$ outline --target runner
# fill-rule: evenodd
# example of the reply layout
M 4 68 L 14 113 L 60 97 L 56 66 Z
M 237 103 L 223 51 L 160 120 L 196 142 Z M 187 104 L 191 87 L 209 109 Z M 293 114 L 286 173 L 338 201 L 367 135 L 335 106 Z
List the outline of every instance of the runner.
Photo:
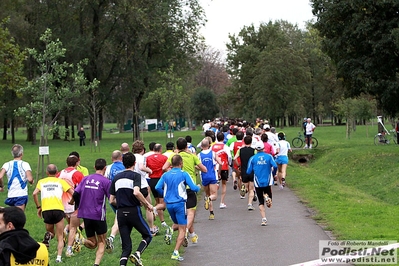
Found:
M 141 255 L 150 243 L 152 239 L 152 235 L 149 227 L 143 218 L 140 206 L 142 204 L 146 209 L 151 211 L 153 207 L 150 202 L 148 202 L 140 191 L 141 189 L 141 175 L 135 172 L 134 173 L 135 157 L 133 153 L 127 152 L 123 158 L 123 163 L 126 169 L 126 170 L 116 175 L 111 184 L 110 191 L 110 202 L 118 208 L 117 217 L 122 243 L 122 253 L 120 259 L 120 266 L 126 266 L 128 257 L 129 256 L 130 261 L 136 265 L 142 265 L 141 259 Z M 130 254 L 132 250 L 132 242 L 130 237 L 133 227 L 141 234 L 142 239 L 135 253 Z
M 215 169 L 217 163 L 221 166 L 222 162 L 215 152 L 210 148 L 209 139 L 203 139 L 201 143 L 201 147 L 202 151 L 198 155 L 200 162 L 206 167 L 207 171 L 200 173 L 206 197 L 204 197 L 205 203 L 204 205 L 205 209 L 210 211 L 209 220 L 214 220 L 215 217 L 214 214 L 212 201 L 215 201 L 217 198 L 218 184 L 218 177 L 217 173 Z M 220 132 L 223 135 L 224 134 Z
M 179 155 L 174 155 L 172 158 L 172 169 L 169 171 L 163 174 L 161 178 L 155 187 L 159 194 L 163 195 L 168 211 L 173 222 L 173 226 L 167 230 L 165 237 L 166 244 L 170 244 L 172 238 L 173 230 L 178 230 L 178 234 L 174 251 L 171 257 L 174 260 L 182 261 L 184 259 L 179 254 L 180 246 L 188 239 L 185 237 L 187 225 L 186 204 L 187 198 L 186 183 L 192 191 L 197 192 L 199 191 L 199 186 L 195 185 L 188 173 L 180 169 L 183 167 L 183 158 Z
M 242 131 L 238 131 L 236 134 L 237 141 L 232 143 L 230 146 L 230 149 L 232 152 L 234 160 L 233 165 L 233 171 L 232 175 L 233 179 L 233 189 L 237 191 L 237 186 L 241 188 L 242 184 L 241 175 L 240 162 L 240 158 L 238 157 L 236 158 L 237 153 L 240 148 L 244 145 L 243 140 L 244 134 Z
M 156 205 L 164 205 L 163 195 L 158 193 L 155 188 L 163 173 L 162 168 L 165 163 L 168 159 L 168 157 L 162 154 L 162 144 L 155 144 L 153 151 L 155 152 L 152 155 L 148 156 L 146 160 L 148 169 L 149 167 L 153 172 L 148 176 L 150 177 L 149 181 L 149 185 L 151 189 L 151 192 L 156 202 L 155 206 Z M 163 211 L 161 208 L 157 209 L 157 214 L 160 220 L 163 227 L 167 227 L 168 226 L 165 221 Z
M 206 167 L 200 162 L 197 156 L 188 151 L 187 142 L 184 138 L 179 138 L 176 142 L 177 149 L 179 154 L 183 160 L 183 170 L 189 173 L 189 174 L 192 179 L 194 184 L 197 184 L 196 175 L 196 168 L 203 172 L 207 171 Z M 187 226 L 189 234 L 188 237 L 190 237 L 192 243 L 196 244 L 198 240 L 198 236 L 194 230 L 194 221 L 197 203 L 197 196 L 195 192 L 190 189 L 187 189 L 187 200 L 186 204 L 187 212 Z M 163 167 L 163 171 L 167 171 L 171 165 L 171 159 L 170 157 Z
M 106 169 L 106 161 L 100 158 L 95 161 L 95 167 L 96 173 L 85 177 L 75 190 L 70 204 L 76 202 L 79 207 L 78 212 L 78 217 L 83 219 L 86 230 L 86 235 L 87 239 L 84 239 L 83 243 L 87 248 L 92 249 L 98 247 L 97 249 L 94 266 L 99 266 L 99 265 L 104 254 L 106 242 L 107 225 L 106 218 L 106 203 L 109 197 L 109 192 L 111 181 L 103 176 Z M 109 242 L 106 246 L 110 246 Z
M 254 194 L 254 177 L 252 173 L 247 173 L 248 162 L 251 157 L 255 154 L 255 149 L 251 147 L 252 143 L 252 136 L 248 135 L 244 137 L 244 146 L 240 148 L 236 155 L 235 159 L 239 157 L 240 158 L 241 174 L 242 181 L 243 183 L 240 189 L 240 193 L 241 199 L 245 199 L 246 192 L 248 192 L 248 210 L 250 211 L 254 210 L 253 204 Z
M 212 149 L 220 159 L 222 163 L 221 165 L 217 165 L 218 171 L 218 175 L 220 178 L 222 182 L 222 191 L 221 196 L 220 209 L 223 209 L 227 207 L 225 203 L 226 188 L 226 184 L 228 180 L 229 176 L 229 167 L 232 161 L 231 152 L 227 145 L 223 144 L 224 139 L 224 135 L 221 131 L 217 135 L 217 141 L 212 147 Z
M 266 227 L 267 223 L 266 213 L 264 205 L 265 203 L 269 209 L 272 205 L 272 189 L 273 179 L 271 175 L 273 167 L 277 167 L 277 166 L 271 155 L 264 152 L 264 146 L 263 142 L 258 142 L 256 146 L 257 154 L 251 157 L 248 163 L 248 167 L 246 173 L 254 175 L 254 184 L 258 199 L 259 199 L 259 208 L 262 219 L 261 225 Z
M 288 163 L 288 152 L 292 152 L 292 150 L 289 142 L 285 140 L 285 136 L 284 132 L 279 132 L 278 135 L 279 141 L 277 144 L 277 150 L 276 161 L 278 168 L 277 175 L 279 182 L 280 186 L 279 186 L 281 190 L 285 187 L 286 183 L 285 176 L 286 178 L 286 171 Z

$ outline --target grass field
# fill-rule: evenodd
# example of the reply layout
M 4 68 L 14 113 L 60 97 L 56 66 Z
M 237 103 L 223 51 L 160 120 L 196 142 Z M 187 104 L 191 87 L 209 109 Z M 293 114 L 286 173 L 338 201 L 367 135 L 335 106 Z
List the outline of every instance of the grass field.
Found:
M 315 134 L 319 141 L 318 149 L 306 150 L 297 150 L 293 153 L 312 153 L 314 157 L 308 164 L 301 164 L 291 159 L 288 169 L 287 178 L 287 184 L 300 198 L 304 203 L 314 210 L 314 218 L 328 230 L 332 231 L 333 235 L 339 239 L 352 240 L 398 240 L 399 232 L 398 220 L 399 210 L 399 181 L 397 177 L 399 173 L 399 145 L 374 146 L 373 139 L 378 126 L 358 126 L 356 132 L 353 132 L 350 139 L 345 139 L 345 126 L 335 126 L 317 127 Z M 69 153 L 75 150 L 80 152 L 82 163 L 92 174 L 95 158 L 104 158 L 110 162 L 111 152 L 119 147 L 122 142 L 132 143 L 132 133 L 113 134 L 104 132 L 104 137 L 95 151 L 87 141 L 85 147 L 79 147 L 79 141 L 66 142 L 61 140 L 49 141 L 50 153 L 49 160 L 60 168 L 65 167 L 65 160 Z M 173 250 L 173 245 L 167 247 L 163 242 L 163 236 L 156 236 L 146 251 L 143 255 L 143 264 L 148 265 L 178 265 L 170 259 L 170 255 Z M 43 222 L 36 215 L 36 210 L 31 197 L 26 212 L 28 221 L 26 227 L 34 238 L 40 242 L 45 231 Z M 16 142 L 23 145 L 25 150 L 24 160 L 30 163 L 35 176 L 39 172 L 37 167 L 39 159 L 38 146 L 33 146 L 24 140 L 26 136 L 18 133 Z M 95 252 L 84 248 L 81 253 L 71 258 L 63 258 L 65 265 L 92 265 L 95 257 Z M 148 132 L 142 135 L 147 147 L 152 140 L 164 145 L 170 140 L 166 138 L 165 132 Z M 120 251 L 120 245 L 118 237 L 116 243 L 116 251 L 112 254 L 105 254 L 101 265 L 115 265 L 119 259 Z M 9 141 L 0 141 L 0 153 L 3 163 L 11 159 L 10 149 L 12 145 Z M 200 131 L 174 132 L 174 142 L 179 136 L 192 135 L 193 143 L 197 144 L 202 138 Z M 284 128 L 285 132 L 289 141 L 298 134 L 299 128 Z M 54 264 L 56 252 L 54 239 L 50 248 L 51 264 Z M 132 233 L 133 247 L 137 245 L 140 238 L 137 234 Z M 108 211 L 108 225 L 112 225 L 113 213 Z M 4 202 L 7 193 L 1 193 L 0 202 Z M 158 219 L 155 224 L 160 225 Z M 114 127 L 108 124 L 108 128 Z

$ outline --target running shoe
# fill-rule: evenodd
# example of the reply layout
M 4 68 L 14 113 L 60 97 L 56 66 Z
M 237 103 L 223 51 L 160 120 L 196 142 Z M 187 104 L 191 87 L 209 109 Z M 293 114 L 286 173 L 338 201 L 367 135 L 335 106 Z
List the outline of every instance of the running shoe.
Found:
M 151 229 L 150 230 L 151 233 L 154 237 L 159 231 L 159 227 L 157 226 L 155 226 Z
M 161 226 L 166 228 L 167 227 L 169 226 L 167 224 L 164 220 L 161 224 Z
M 255 203 L 257 201 L 257 197 L 255 193 L 254 195 L 253 200 Z
M 136 251 L 136 253 L 132 253 L 129 257 L 130 261 L 135 265 L 137 266 L 141 266 L 143 265 L 140 257 L 137 253 Z
M 172 260 L 183 261 L 184 259 L 184 258 L 180 256 L 178 252 L 176 254 L 174 251 L 171 257 Z
M 240 189 L 240 195 L 241 197 L 245 197 L 246 192 L 246 188 L 244 184 L 243 183 Z
M 60 259 L 56 259 L 55 262 L 58 263 L 62 263 L 62 260 Z
M 245 196 L 240 196 L 240 199 L 245 199 Z
M 65 256 L 68 257 L 70 257 L 74 255 L 73 251 L 69 249 L 68 248 L 65 252 Z
M 237 187 L 238 182 L 235 180 L 233 185 L 233 189 L 236 190 L 237 190 L 238 186 Z
M 204 198 L 205 202 L 204 204 L 205 210 L 208 210 L 210 205 L 211 200 L 210 197 L 206 197 Z
M 188 234 L 186 231 L 186 233 L 183 240 L 182 245 L 183 247 L 187 247 L 188 245 Z
M 282 190 L 284 189 L 283 185 L 279 185 L 279 189 Z
M 286 183 L 285 178 L 282 178 L 282 186 L 285 187 L 286 185 Z
M 261 226 L 266 226 L 267 224 L 267 219 L 266 218 L 262 218 Z
M 110 237 L 108 237 L 107 239 L 106 237 L 105 244 L 105 251 L 110 254 L 110 252 L 111 254 L 114 248 L 113 243 Z
M 47 231 L 44 236 L 42 243 L 45 244 L 48 249 L 49 247 L 49 241 L 50 241 L 52 237 L 51 238 L 51 233 Z
M 164 240 L 167 245 L 170 245 L 171 243 L 173 232 L 173 228 L 169 226 L 166 230 L 165 233 Z
M 227 207 L 224 203 L 220 203 L 220 209 L 225 209 Z
M 81 250 L 81 244 L 79 240 L 75 239 L 72 245 L 72 250 L 77 253 L 79 253 Z
M 272 200 L 267 193 L 265 194 L 264 195 L 264 200 L 267 207 L 270 208 L 272 207 Z
M 209 220 L 214 220 L 215 219 L 215 215 L 214 214 L 210 214 L 209 216 Z
M 250 211 L 254 210 L 254 208 L 252 204 L 248 204 L 248 211 Z
M 193 234 L 195 235 L 191 236 L 191 241 L 193 244 L 197 244 L 198 242 L 198 235 L 197 234 Z

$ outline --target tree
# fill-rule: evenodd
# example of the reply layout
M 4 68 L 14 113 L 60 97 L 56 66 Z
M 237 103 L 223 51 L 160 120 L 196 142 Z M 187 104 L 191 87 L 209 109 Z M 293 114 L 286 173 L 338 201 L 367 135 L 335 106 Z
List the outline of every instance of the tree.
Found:
M 19 96 L 17 95 L 16 90 L 26 84 L 26 79 L 24 76 L 23 70 L 25 58 L 25 54 L 18 46 L 10 35 L 9 31 L 4 25 L 8 22 L 5 20 L 0 23 L 0 74 L 0 93 L 2 101 L 0 107 L 4 118 L 3 139 L 5 140 L 7 135 L 8 121 L 10 120 L 11 139 L 11 143 L 15 143 L 15 138 L 14 129 L 15 119 L 13 111 L 17 106 Z
M 356 1 L 357 0 L 334 1 L 312 0 L 313 13 L 317 18 L 315 25 L 323 39 L 323 50 L 330 56 L 337 66 L 337 76 L 342 79 L 348 96 L 357 96 L 364 93 L 376 96 L 378 105 L 390 115 L 393 115 L 399 111 L 399 106 L 397 102 L 399 95 L 398 71 L 399 67 L 399 52 L 397 31 L 399 26 L 399 3 L 395 0 L 376 1 L 372 0 Z
M 62 47 L 62 43 L 58 40 L 52 40 L 52 33 L 50 29 L 47 29 L 40 39 L 43 43 L 44 47 L 42 54 L 34 48 L 28 50 L 29 54 L 37 64 L 37 75 L 31 80 L 29 80 L 27 86 L 18 89 L 19 93 L 29 96 L 31 100 L 26 106 L 18 108 L 17 112 L 19 116 L 24 116 L 27 124 L 33 128 L 40 128 L 40 145 L 47 145 L 47 141 L 46 126 L 51 127 L 57 119 L 61 111 L 65 107 L 71 104 L 71 99 L 75 96 L 80 94 L 83 90 L 87 81 L 84 76 L 83 71 L 82 62 L 76 66 L 76 70 L 74 70 L 74 65 L 61 60 L 65 57 L 66 49 Z M 47 119 L 49 114 L 55 114 L 52 120 L 48 123 Z M 35 142 L 35 138 L 33 138 L 33 145 Z
M 213 119 L 218 114 L 219 110 L 218 106 L 217 105 L 215 94 L 210 90 L 206 88 L 202 87 L 196 89 L 192 97 L 191 105 L 192 113 L 192 117 L 198 121 L 201 121 L 207 119 Z

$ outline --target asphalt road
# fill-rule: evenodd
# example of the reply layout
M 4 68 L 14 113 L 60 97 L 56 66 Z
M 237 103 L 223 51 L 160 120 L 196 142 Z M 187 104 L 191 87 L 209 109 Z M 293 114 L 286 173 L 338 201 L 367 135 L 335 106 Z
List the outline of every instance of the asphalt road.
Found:
M 226 209 L 219 209 L 220 195 L 216 201 L 215 207 L 215 220 L 208 220 L 209 212 L 204 209 L 203 197 L 199 201 L 195 223 L 195 232 L 199 235 L 198 244 L 189 244 L 185 251 L 184 258 L 180 265 L 204 265 L 208 266 L 215 265 L 290 265 L 318 259 L 319 240 L 326 240 L 330 239 L 324 230 L 310 217 L 310 213 L 289 188 L 280 191 L 277 186 L 273 186 L 273 205 L 271 209 L 266 209 L 266 216 L 268 220 L 268 226 L 261 226 L 261 218 L 258 207 L 258 202 L 254 202 L 255 211 L 247 211 L 247 199 L 240 199 L 239 190 L 234 191 L 232 187 L 232 181 L 227 182 Z

